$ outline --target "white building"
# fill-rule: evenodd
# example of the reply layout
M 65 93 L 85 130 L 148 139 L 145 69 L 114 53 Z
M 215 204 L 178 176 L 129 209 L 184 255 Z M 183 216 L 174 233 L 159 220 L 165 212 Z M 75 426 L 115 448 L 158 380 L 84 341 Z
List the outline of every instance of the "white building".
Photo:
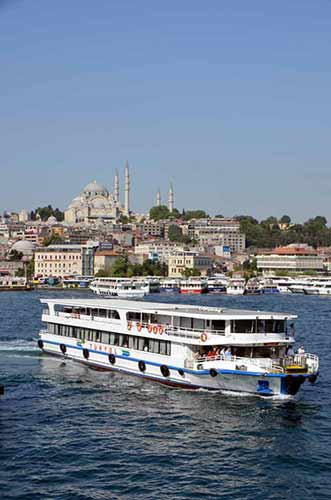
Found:
M 298 272 L 313 271 L 322 271 L 324 268 L 324 257 L 320 255 L 310 247 L 303 245 L 298 246 L 292 245 L 288 245 L 290 246 L 277 248 L 271 252 L 256 256 L 258 270 L 266 274 L 271 272 L 272 273 L 276 271 Z
M 212 260 L 210 257 L 204 256 L 194 252 L 188 251 L 181 251 L 183 252 L 178 252 L 169 256 L 168 263 L 168 273 L 169 277 L 183 277 L 185 274 L 185 269 L 195 269 L 199 271 L 202 276 L 206 276 L 210 274 L 212 270 Z
M 175 253 L 184 251 L 184 246 L 180 244 L 176 243 L 164 242 L 154 242 L 143 242 L 135 246 L 134 251 L 135 255 L 144 256 L 146 259 L 157 260 L 161 263 L 168 263 L 169 257 Z

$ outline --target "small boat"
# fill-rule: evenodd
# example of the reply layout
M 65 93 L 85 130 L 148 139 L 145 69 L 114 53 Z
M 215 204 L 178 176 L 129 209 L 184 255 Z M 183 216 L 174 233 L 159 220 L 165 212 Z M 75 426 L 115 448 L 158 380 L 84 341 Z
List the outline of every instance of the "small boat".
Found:
M 207 280 L 208 288 L 208 292 L 211 293 L 226 293 L 226 288 L 227 282 L 226 278 L 210 277 Z
M 317 283 L 311 286 L 304 287 L 303 290 L 304 294 L 309 295 L 322 295 L 324 296 L 331 295 L 331 282 L 327 283 Z
M 143 297 L 149 293 L 149 285 L 144 282 L 139 282 L 132 280 L 129 278 L 98 278 L 91 282 L 89 287 L 93 293 L 99 296 L 108 297 Z
M 262 293 L 262 289 L 259 281 L 255 279 L 250 279 L 246 284 L 244 294 L 247 295 L 259 295 Z
M 301 347 L 296 355 L 292 347 L 294 343 L 294 323 L 297 316 L 283 313 L 228 309 L 189 305 L 115 299 L 55 299 L 40 299 L 44 306 L 42 321 L 46 324 L 39 334 L 38 346 L 45 353 L 56 355 L 63 359 L 71 359 L 101 370 L 115 370 L 121 375 L 128 374 L 174 387 L 193 389 L 219 390 L 267 396 L 294 396 L 305 381 L 315 382 L 319 373 L 319 358 L 315 354 L 305 353 Z
M 180 281 L 179 279 L 175 279 L 173 279 L 169 278 L 161 280 L 160 286 L 160 290 L 161 292 L 174 293 L 179 293 L 180 291 Z

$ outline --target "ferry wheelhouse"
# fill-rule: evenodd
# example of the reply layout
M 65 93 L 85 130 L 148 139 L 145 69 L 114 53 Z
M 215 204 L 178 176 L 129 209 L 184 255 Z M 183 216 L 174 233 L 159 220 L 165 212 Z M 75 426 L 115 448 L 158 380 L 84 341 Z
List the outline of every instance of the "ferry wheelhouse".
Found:
M 313 383 L 318 376 L 319 360 L 317 356 L 309 353 L 287 355 L 290 346 L 294 345 L 294 322 L 296 317 L 286 314 L 224 309 L 205 307 L 112 299 L 105 300 L 97 299 L 82 300 L 78 299 L 41 299 L 46 307 L 41 317 L 47 328 L 41 330 L 38 345 L 44 352 L 72 359 L 100 369 L 113 370 L 142 377 L 169 385 L 192 389 L 226 390 L 265 395 L 294 395 L 307 378 Z

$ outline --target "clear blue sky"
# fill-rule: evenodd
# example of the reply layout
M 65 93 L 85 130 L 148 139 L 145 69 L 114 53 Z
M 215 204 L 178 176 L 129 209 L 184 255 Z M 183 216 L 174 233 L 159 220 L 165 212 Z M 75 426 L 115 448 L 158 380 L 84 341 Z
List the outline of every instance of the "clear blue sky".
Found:
M 125 159 L 129 161 L 132 174 L 132 209 L 143 212 L 152 205 L 159 185 L 164 199 L 170 180 L 175 185 L 175 205 L 180 209 L 198 207 L 213 213 L 233 214 L 248 213 L 260 218 L 288 213 L 298 222 L 318 213 L 329 217 L 331 209 L 331 63 L 331 2 L 327 0 L 282 0 L 275 2 L 263 0 L 169 0 L 165 1 L 89 0 L 0 0 L 0 210 L 30 208 L 50 203 L 63 209 L 90 180 L 96 179 L 112 188 L 115 167 L 124 170 Z

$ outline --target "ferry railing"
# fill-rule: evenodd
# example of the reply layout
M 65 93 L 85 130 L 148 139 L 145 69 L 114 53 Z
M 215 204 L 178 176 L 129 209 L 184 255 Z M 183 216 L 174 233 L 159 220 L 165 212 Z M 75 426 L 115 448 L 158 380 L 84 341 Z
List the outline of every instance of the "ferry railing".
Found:
M 232 363 L 236 365 L 236 367 L 246 370 L 248 365 L 254 365 L 260 369 L 267 370 L 274 373 L 284 373 L 284 368 L 279 365 L 277 361 L 269 359 L 265 360 L 245 357 L 241 357 L 233 355 L 227 354 L 221 354 L 214 356 L 205 356 L 199 357 L 195 359 L 196 364 L 199 365 L 210 362 L 215 361 L 223 361 Z
M 202 335 L 206 335 L 205 341 L 209 336 L 214 335 L 220 335 L 225 336 L 225 330 L 219 330 L 201 329 L 179 326 L 169 325 L 171 324 L 154 323 L 140 322 L 128 321 L 128 329 L 132 331 L 132 327 L 140 333 L 147 330 L 150 333 L 163 333 L 171 336 L 175 336 L 194 339 L 199 339 Z

